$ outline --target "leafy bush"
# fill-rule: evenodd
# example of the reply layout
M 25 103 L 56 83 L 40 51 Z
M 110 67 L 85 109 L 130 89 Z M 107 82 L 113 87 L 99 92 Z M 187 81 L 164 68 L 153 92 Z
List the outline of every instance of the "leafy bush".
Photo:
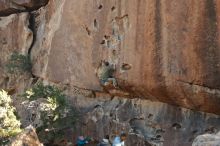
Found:
M 2 90 L 0 92 L 0 144 L 4 142 L 4 141 L 6 142 L 8 137 L 14 136 L 20 132 L 21 132 L 20 125 L 20 121 L 18 121 L 14 113 L 15 111 L 15 109 L 11 104 L 12 101 L 10 96 L 8 95 L 6 91 Z
M 63 134 L 63 130 L 67 128 L 69 129 L 74 128 L 75 123 L 77 118 L 77 114 L 75 110 L 68 104 L 67 103 L 66 99 L 66 95 L 62 93 L 62 91 L 57 88 L 57 87 L 49 85 L 43 85 L 42 83 L 38 83 L 25 93 L 25 97 L 32 101 L 41 98 L 46 98 L 47 103 L 43 106 L 40 115 L 41 113 L 41 119 L 43 122 L 43 126 L 37 128 L 37 132 L 39 135 L 39 139 L 43 141 L 44 142 L 48 142 L 54 139 L 62 138 Z
M 31 72 L 32 64 L 31 65 L 31 60 L 29 55 L 23 55 L 16 52 L 12 54 L 9 60 L 9 61 L 6 66 L 8 72 L 10 73 L 25 72 Z
M 62 91 L 57 88 L 57 87 L 49 85 L 42 85 L 44 84 L 40 82 L 40 83 L 37 84 L 30 89 L 31 90 L 26 91 L 25 96 L 26 97 L 30 100 L 32 101 L 37 99 L 40 98 L 46 98 L 52 102 L 52 100 L 58 104 L 59 104 L 59 107 L 65 107 L 66 105 L 66 97 L 62 92 Z

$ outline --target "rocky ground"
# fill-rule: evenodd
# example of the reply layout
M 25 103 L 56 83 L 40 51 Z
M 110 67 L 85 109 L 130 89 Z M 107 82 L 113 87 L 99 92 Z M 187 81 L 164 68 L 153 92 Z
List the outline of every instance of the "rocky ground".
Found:
M 193 111 L 188 109 L 169 105 L 164 103 L 145 100 L 137 99 L 130 99 L 117 96 L 113 97 L 108 94 L 97 92 L 94 96 L 92 92 L 85 90 L 73 88 L 68 88 L 65 92 L 68 96 L 69 101 L 76 109 L 79 113 L 80 116 L 78 121 L 74 130 L 65 129 L 65 139 L 55 142 L 62 145 L 63 140 L 73 143 L 76 143 L 77 135 L 91 136 L 94 140 L 101 140 L 105 135 L 109 135 L 112 139 L 115 135 L 115 132 L 124 132 L 128 134 L 126 142 L 126 146 L 151 146 L 175 146 L 179 145 L 184 146 L 190 146 L 195 138 L 196 138 L 196 144 L 199 145 L 203 137 L 197 138 L 198 135 L 205 133 L 216 133 L 220 129 L 219 125 L 220 117 L 216 115 Z M 22 120 L 21 118 L 24 128 L 30 124 L 35 125 L 40 122 L 37 116 L 34 116 L 34 114 L 38 115 L 36 106 L 29 109 L 24 105 L 17 106 L 19 109 Z M 29 117 L 32 115 L 35 119 Z M 212 135 L 208 136 L 212 138 Z

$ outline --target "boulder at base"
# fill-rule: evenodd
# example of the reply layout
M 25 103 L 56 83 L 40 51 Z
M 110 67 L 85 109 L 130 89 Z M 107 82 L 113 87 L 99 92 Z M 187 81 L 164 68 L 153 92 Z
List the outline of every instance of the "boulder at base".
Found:
M 200 135 L 197 137 L 196 138 L 193 143 L 192 146 L 220 146 L 220 132 L 216 134 L 206 134 Z
M 9 145 L 12 146 L 43 146 L 43 144 L 41 144 L 36 133 L 34 128 L 31 126 L 27 126 L 29 127 L 25 128 L 25 130 L 13 139 L 11 144 Z

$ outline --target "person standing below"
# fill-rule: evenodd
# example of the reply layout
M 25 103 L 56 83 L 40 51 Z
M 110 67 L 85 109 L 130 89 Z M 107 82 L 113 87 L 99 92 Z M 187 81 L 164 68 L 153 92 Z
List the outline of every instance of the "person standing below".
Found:
M 125 146 L 126 134 L 124 133 L 122 133 L 120 137 L 121 141 L 121 146 Z
M 88 143 L 87 138 L 86 140 L 83 136 L 79 136 L 77 139 L 77 146 L 84 146 Z
M 126 134 L 124 133 L 122 133 L 120 137 L 118 136 L 115 137 L 113 141 L 112 146 L 125 146 Z

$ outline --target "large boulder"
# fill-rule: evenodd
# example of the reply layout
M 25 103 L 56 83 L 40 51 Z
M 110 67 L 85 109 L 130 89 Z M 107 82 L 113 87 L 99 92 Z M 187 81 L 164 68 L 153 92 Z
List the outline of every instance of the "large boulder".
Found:
M 164 1 L 154 0 L 137 1 L 129 0 L 123 0 L 119 1 L 111 0 L 106 1 L 84 0 L 51 0 L 46 7 L 41 9 L 35 13 L 36 19 L 36 28 L 37 38 L 32 50 L 32 57 L 34 65 L 33 73 L 37 76 L 45 79 L 49 81 L 64 84 L 68 84 L 82 88 L 97 90 L 102 90 L 95 71 L 103 59 L 116 66 L 116 72 L 115 77 L 121 89 L 128 91 L 132 97 L 139 97 L 147 99 L 156 100 L 193 109 L 220 114 L 220 75 L 220 59 L 219 51 L 220 39 L 219 35 L 220 29 L 220 2 L 209 0 L 186 0 L 182 1 L 168 0 Z
M 192 146 L 220 146 L 220 133 L 216 133 L 218 134 L 206 134 L 200 135 L 197 137 L 196 138 L 193 142 Z
M 23 132 L 18 135 L 14 138 L 9 146 L 25 146 L 23 145 L 28 146 L 43 146 L 42 142 L 41 144 L 40 141 L 39 142 L 38 137 L 36 133 L 34 128 L 31 126 L 27 126 L 29 127 L 25 128 Z

